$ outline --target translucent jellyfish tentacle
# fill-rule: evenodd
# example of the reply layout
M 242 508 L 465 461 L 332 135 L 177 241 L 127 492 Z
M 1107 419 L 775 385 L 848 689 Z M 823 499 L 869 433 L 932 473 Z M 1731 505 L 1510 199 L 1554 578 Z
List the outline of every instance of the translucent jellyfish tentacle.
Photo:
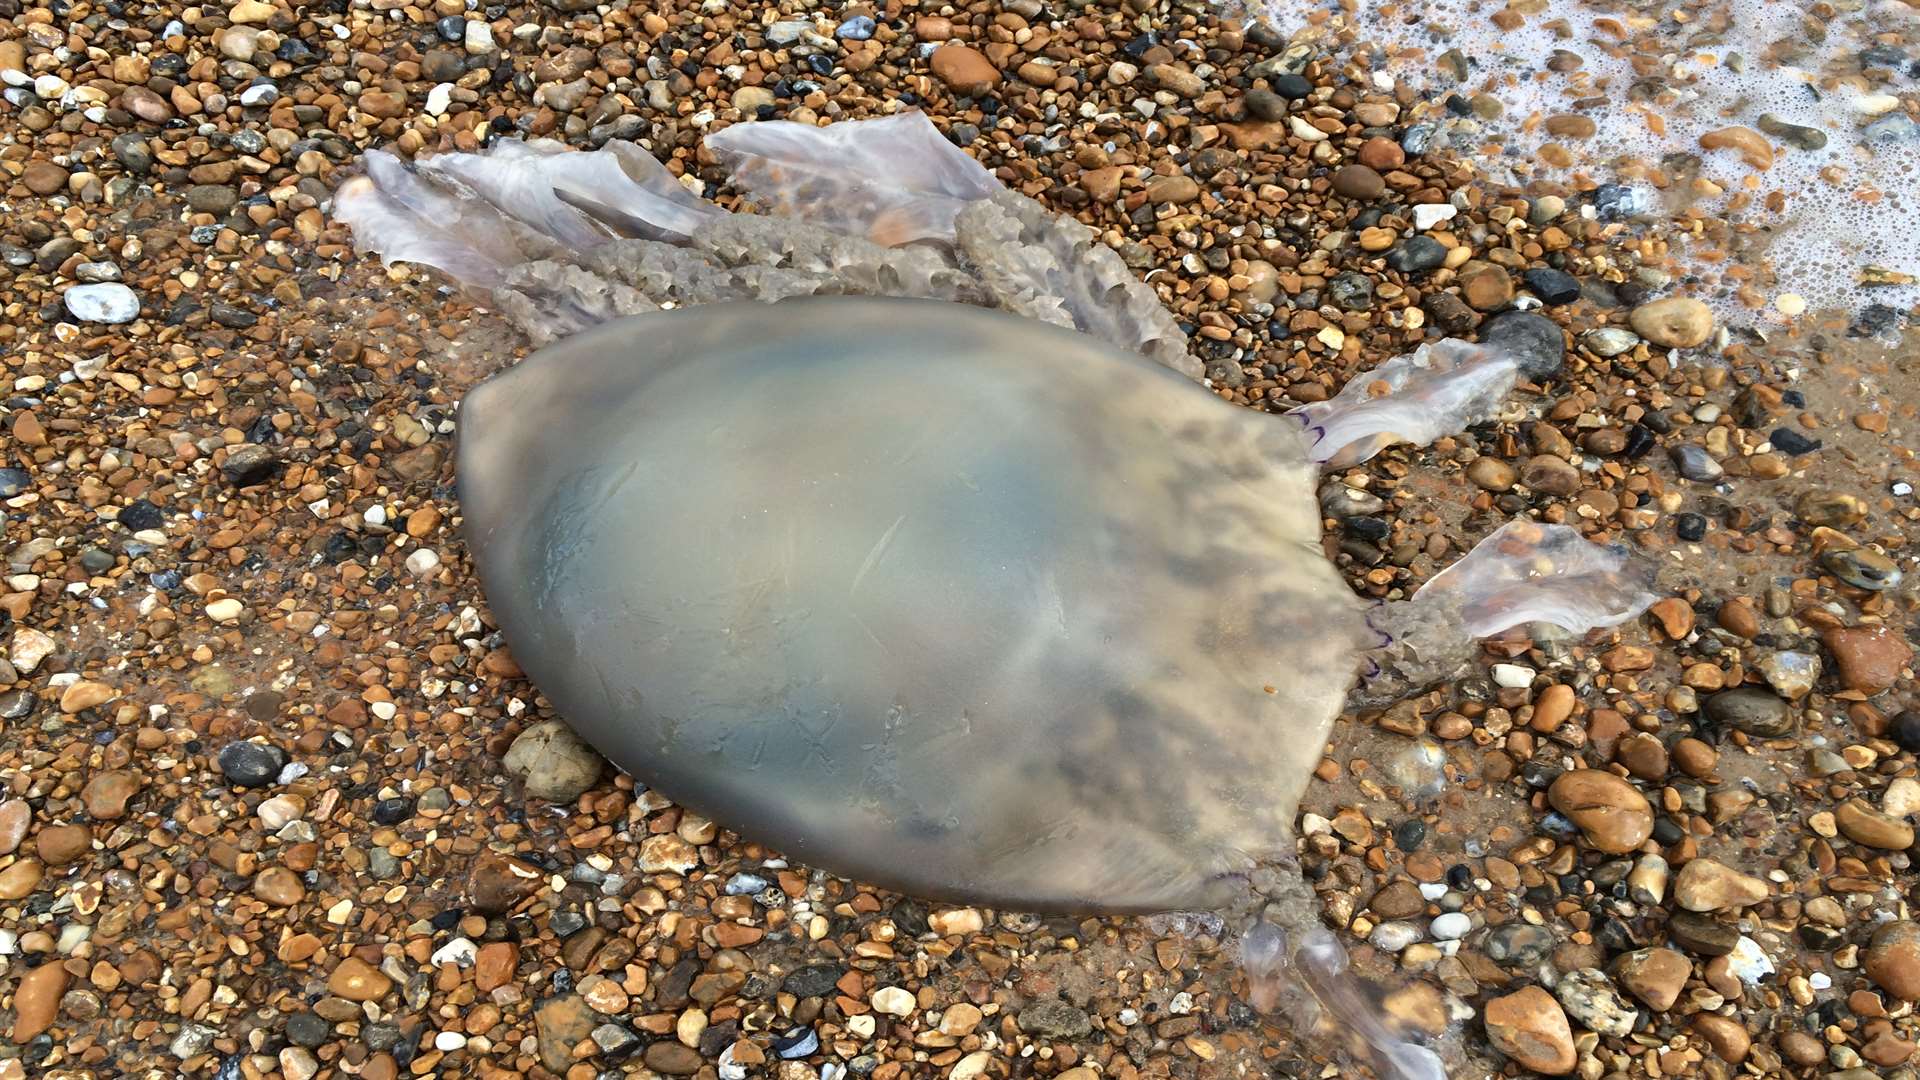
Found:
M 1384 640 L 1369 655 L 1380 669 L 1355 689 L 1354 704 L 1365 709 L 1383 707 L 1457 675 L 1472 660 L 1478 641 L 1527 624 L 1546 623 L 1577 635 L 1620 624 L 1640 615 L 1657 600 L 1655 563 L 1621 546 L 1594 544 L 1571 527 L 1515 519 L 1485 538 L 1468 554 L 1429 580 L 1410 600 L 1379 605 L 1368 613 L 1367 622 Z
M 1299 407 L 1290 413 L 1305 424 L 1313 441 L 1309 456 L 1331 468 L 1343 468 L 1365 461 L 1389 445 L 1403 442 L 1421 446 L 1491 418 L 1519 379 L 1517 359 L 1505 351 L 1455 339 L 1422 345 L 1412 353 L 1392 359 L 1353 379 L 1332 399 Z
M 1262 1012 L 1285 1016 L 1300 1033 L 1322 1037 L 1336 1051 L 1360 1058 L 1380 1080 L 1448 1080 L 1443 1056 L 1401 1029 L 1377 1006 L 1378 988 L 1351 970 L 1348 955 L 1336 937 L 1318 921 L 1319 902 L 1291 861 L 1258 869 L 1248 878 L 1247 909 L 1227 913 L 1238 928 L 1237 959 L 1248 981 L 1249 1003 Z
M 439 154 L 408 163 L 379 150 L 368 153 L 364 172 L 335 193 L 334 215 L 352 226 L 359 251 L 434 267 L 470 288 L 484 291 L 537 342 L 553 341 L 594 323 L 655 306 L 829 294 L 902 296 L 992 307 L 1079 330 L 1197 379 L 1202 367 L 1187 351 L 1187 337 L 1156 295 L 1090 229 L 1002 186 L 991 173 L 947 140 L 923 113 L 816 126 L 780 121 L 738 124 L 709 136 L 707 143 L 751 200 L 775 216 L 731 214 L 693 194 L 640 146 L 613 140 L 595 151 L 571 151 L 553 140 L 501 140 L 482 152 Z M 568 262 L 591 273 L 562 272 Z
M 952 243 L 955 218 L 972 202 L 988 198 L 1002 187 L 993 175 L 945 138 L 921 112 L 909 112 L 879 119 L 815 126 L 785 120 L 737 124 L 707 136 L 704 144 L 727 166 L 731 181 L 770 214 L 803 220 L 891 247 L 923 240 Z

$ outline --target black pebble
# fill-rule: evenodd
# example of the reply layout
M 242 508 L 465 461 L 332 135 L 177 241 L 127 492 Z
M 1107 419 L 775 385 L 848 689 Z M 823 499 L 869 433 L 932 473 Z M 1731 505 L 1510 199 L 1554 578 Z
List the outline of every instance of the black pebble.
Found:
M 1891 727 L 1892 738 L 1901 748 L 1909 752 L 1920 753 L 1920 710 L 1910 709 L 1901 712 L 1894 717 Z
M 31 485 L 31 476 L 23 470 L 12 468 L 0 468 L 0 498 L 10 498 L 19 494 Z
M 374 822 L 381 825 L 395 825 L 405 821 L 412 816 L 414 805 L 413 800 L 405 797 L 395 797 L 380 800 L 375 804 L 371 815 Z
M 820 997 L 828 993 L 842 976 L 842 968 L 829 964 L 817 964 L 799 968 L 786 976 L 782 983 L 782 990 L 801 998 Z
M 449 930 L 456 926 L 464 916 L 464 909 L 456 908 L 448 908 L 434 914 L 430 920 L 430 924 L 437 930 Z
M 467 20 L 461 16 L 454 15 L 440 18 L 436 23 L 436 28 L 441 39 L 450 43 L 462 42 L 465 34 Z
M 1274 92 L 1289 100 L 1301 100 L 1312 94 L 1314 88 L 1312 82 L 1299 74 L 1288 73 L 1279 75 L 1271 80 L 1271 85 Z
M 1438 268 L 1446 259 L 1447 249 L 1432 237 L 1420 235 L 1408 239 L 1389 252 L 1386 260 L 1390 268 L 1403 273 L 1414 273 L 1428 271 Z
M 1394 827 L 1392 834 L 1399 850 L 1404 853 L 1410 853 L 1418 850 L 1426 837 L 1427 829 L 1423 822 L 1416 819 L 1410 819 Z
M 160 508 L 145 500 L 135 500 L 122 509 L 117 517 L 118 522 L 130 531 L 139 531 L 160 528 L 166 518 Z
M 1688 512 L 1678 515 L 1676 522 L 1676 533 L 1682 539 L 1688 541 L 1698 541 L 1704 538 L 1707 528 L 1707 519 L 1700 514 Z
M 1522 278 L 1528 289 L 1544 303 L 1550 305 L 1561 305 L 1571 303 L 1581 297 L 1581 289 L 1579 283 L 1574 277 L 1559 270 L 1544 268 L 1536 268 L 1524 271 Z
M 288 1040 L 298 1046 L 310 1048 L 320 1046 L 330 1037 L 332 1030 L 330 1023 L 315 1013 L 311 1012 L 298 1012 L 288 1018 L 286 1032 Z
M 267 744 L 243 741 L 230 743 L 220 751 L 218 758 L 219 767 L 228 780 L 241 787 L 256 788 L 263 787 L 273 782 L 287 763 L 287 756 L 280 748 Z
M 1769 441 L 1774 448 L 1792 456 L 1798 456 L 1813 452 L 1823 445 L 1821 440 L 1808 438 L 1789 428 L 1783 427 L 1775 430 L 1771 435 Z

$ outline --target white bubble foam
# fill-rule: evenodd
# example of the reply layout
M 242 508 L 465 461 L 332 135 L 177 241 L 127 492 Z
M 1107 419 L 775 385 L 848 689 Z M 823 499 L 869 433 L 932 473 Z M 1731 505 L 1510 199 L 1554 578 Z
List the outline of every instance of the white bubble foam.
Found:
M 1915 57 L 1885 46 L 1862 66 L 1861 50 L 1920 31 L 1920 13 L 1900 2 L 1877 3 L 1812 25 L 1799 5 L 1760 0 L 1711 0 L 1698 8 L 1674 4 L 1626 13 L 1554 2 L 1508 30 L 1495 23 L 1497 11 L 1510 23 L 1513 9 L 1477 0 L 1437 0 L 1407 9 L 1385 0 L 1361 0 L 1350 21 L 1364 50 L 1400 80 L 1427 92 L 1490 96 L 1504 107 L 1498 119 L 1455 119 L 1442 134 L 1497 180 L 1588 179 L 1597 182 L 1662 182 L 1665 207 L 1684 221 L 1687 215 L 1735 221 L 1751 241 L 1767 241 L 1758 265 L 1729 258 L 1675 228 L 1676 255 L 1721 311 L 1745 321 L 1781 317 L 1781 309 L 1860 308 L 1875 302 L 1904 306 L 1920 301 L 1920 287 L 1861 287 L 1860 277 L 1868 266 L 1920 276 L 1920 129 L 1905 115 L 1915 101 Z M 1772 162 L 1762 170 L 1733 149 L 1703 149 L 1701 136 L 1733 125 L 1760 131 L 1764 116 Z M 1546 120 L 1584 115 L 1596 128 L 1588 139 L 1551 135 Z M 1282 30 L 1300 21 L 1288 0 L 1267 0 L 1267 18 Z M 1441 58 L 1451 48 L 1467 59 L 1468 76 L 1456 85 Z M 1825 135 L 1825 146 L 1794 145 L 1782 124 Z M 1551 142 L 1573 155 L 1570 167 L 1556 168 L 1539 154 Z M 1699 185 L 1683 179 L 1683 157 L 1698 160 Z

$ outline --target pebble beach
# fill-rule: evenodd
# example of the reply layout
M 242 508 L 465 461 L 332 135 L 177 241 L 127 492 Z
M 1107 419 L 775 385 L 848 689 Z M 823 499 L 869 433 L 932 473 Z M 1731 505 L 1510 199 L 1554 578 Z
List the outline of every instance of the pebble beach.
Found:
M 1904 8 L 1827 0 L 1759 17 L 1739 3 L 1256 7 L 1158 1 L 917 3 L 265 0 L 190 4 L 0 1 L 0 335 L 5 575 L 0 580 L 0 1078 L 638 1077 L 1009 1080 L 1361 1076 L 1341 1038 L 1256 1010 L 1223 927 L 1201 916 L 1073 917 L 936 904 L 835 877 L 771 851 L 616 771 L 575 737 L 514 661 L 472 570 L 452 481 L 459 401 L 527 348 L 508 321 L 426 271 L 358 255 L 330 200 L 372 148 L 409 158 L 523 137 L 643 145 L 695 194 L 744 209 L 700 139 L 729 125 L 779 119 L 819 124 L 919 110 L 1006 185 L 1092 227 L 1175 313 L 1220 398 L 1273 414 L 1333 397 L 1353 377 L 1442 336 L 1491 343 L 1521 359 L 1522 382 L 1493 422 L 1324 476 L 1324 550 L 1362 598 L 1400 600 L 1512 518 L 1567 525 L 1659 563 L 1661 599 L 1641 618 L 1581 637 L 1512 633 L 1484 645 L 1475 673 L 1383 710 L 1342 716 L 1298 816 L 1299 861 L 1331 928 L 1395 1025 L 1446 1047 L 1453 1077 L 1855 1079 L 1920 1076 L 1920 917 L 1915 917 L 1920 718 L 1914 659 L 1920 377 L 1905 330 L 1920 264 L 1907 207 L 1920 200 L 1920 32 Z

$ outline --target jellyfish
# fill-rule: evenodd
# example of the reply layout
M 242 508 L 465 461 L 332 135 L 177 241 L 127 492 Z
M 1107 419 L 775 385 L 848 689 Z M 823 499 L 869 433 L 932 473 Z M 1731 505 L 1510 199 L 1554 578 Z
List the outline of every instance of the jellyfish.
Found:
M 590 153 L 517 140 L 406 164 L 376 151 L 334 201 L 361 250 L 438 269 L 515 320 L 541 349 L 477 386 L 459 407 L 456 478 L 466 538 L 491 607 L 519 663 L 581 736 L 637 779 L 751 838 L 836 873 L 925 897 L 1044 912 L 1219 911 L 1231 925 L 1256 996 L 1299 1015 L 1341 1015 L 1381 1077 L 1443 1077 L 1441 1059 L 1373 1013 L 1293 862 L 1295 811 L 1338 715 L 1350 702 L 1389 703 L 1464 670 L 1479 638 L 1540 621 L 1578 632 L 1631 619 L 1655 599 L 1647 564 L 1562 526 L 1512 521 L 1404 602 L 1370 606 L 1354 596 L 1320 546 L 1319 476 L 1399 442 L 1425 443 L 1490 416 L 1518 378 L 1514 359 L 1486 345 L 1439 340 L 1355 379 L 1335 398 L 1280 417 L 1234 406 L 1204 388 L 1180 325 L 1091 230 L 1005 188 L 918 113 L 818 127 L 773 120 L 725 128 L 706 143 L 764 213 L 731 213 L 699 198 L 641 148 L 616 141 Z

